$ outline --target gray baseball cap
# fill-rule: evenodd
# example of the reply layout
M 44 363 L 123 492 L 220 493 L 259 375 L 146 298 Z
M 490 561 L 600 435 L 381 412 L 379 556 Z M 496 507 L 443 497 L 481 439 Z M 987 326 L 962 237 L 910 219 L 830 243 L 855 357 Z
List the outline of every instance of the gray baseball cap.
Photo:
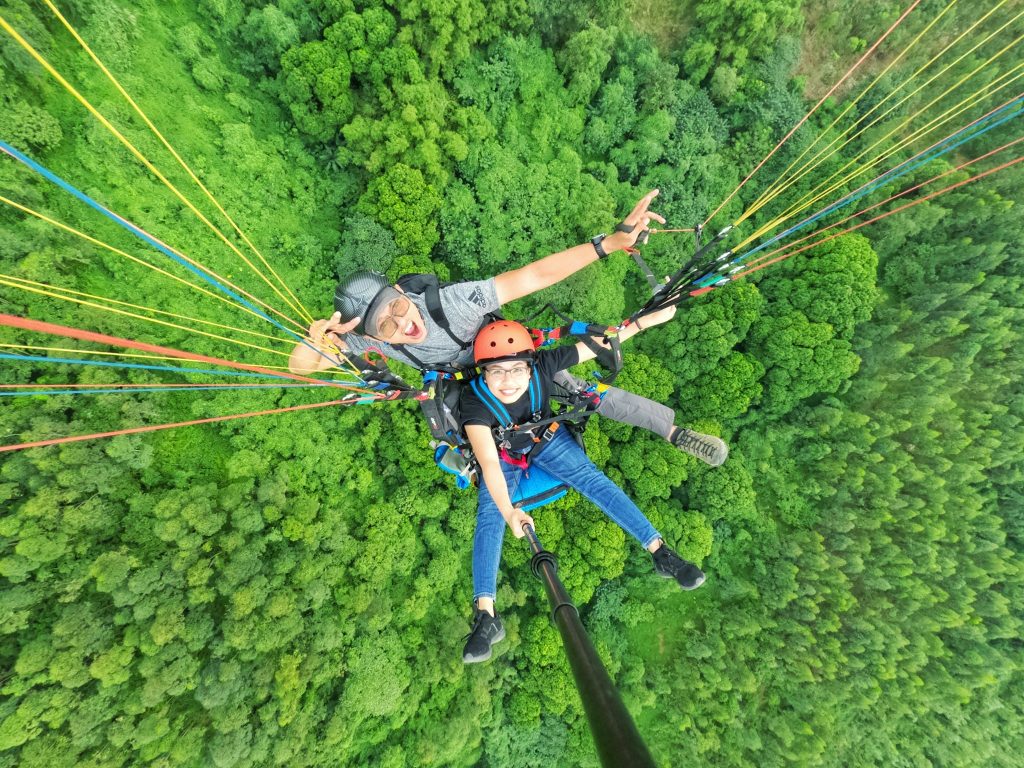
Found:
M 382 309 L 396 299 L 402 296 L 381 272 L 374 271 L 360 271 L 348 276 L 337 285 L 334 298 L 334 304 L 336 311 L 340 312 L 343 320 L 350 320 L 355 317 L 360 317 L 361 321 L 354 331 L 359 334 L 375 336 L 378 330 L 377 325 L 378 317 Z

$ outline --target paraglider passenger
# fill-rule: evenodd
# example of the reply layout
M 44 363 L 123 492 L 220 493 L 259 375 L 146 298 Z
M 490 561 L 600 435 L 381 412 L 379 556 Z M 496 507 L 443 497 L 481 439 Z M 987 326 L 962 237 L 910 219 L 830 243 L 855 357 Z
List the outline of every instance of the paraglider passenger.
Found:
M 336 365 L 329 347 L 358 354 L 372 349 L 423 371 L 441 366 L 463 368 L 472 364 L 472 342 L 478 331 L 491 320 L 503 305 L 552 286 L 595 261 L 617 251 L 632 247 L 653 221 L 664 223 L 663 217 L 647 209 L 659 190 L 654 190 L 640 200 L 617 231 L 551 255 L 519 268 L 485 280 L 442 285 L 422 280 L 423 276 L 406 276 L 393 284 L 380 272 L 358 272 L 343 279 L 336 288 L 332 317 L 312 323 L 307 341 L 296 345 L 288 361 L 291 373 L 311 374 Z M 715 467 L 724 462 L 729 452 L 723 440 L 675 425 L 675 413 L 669 407 L 615 387 L 606 388 L 595 411 L 609 419 L 651 431 L 687 453 Z M 561 370 L 556 379 L 563 392 L 574 394 L 587 389 L 587 383 Z
M 676 580 L 682 589 L 695 589 L 704 582 L 705 573 L 670 549 L 648 519 L 626 494 L 590 461 L 568 430 L 556 422 L 543 423 L 552 416 L 550 394 L 557 373 L 596 356 L 582 343 L 536 352 L 529 331 L 517 322 L 496 321 L 483 328 L 474 342 L 474 360 L 483 373 L 461 391 L 460 417 L 482 474 L 472 557 L 475 617 L 462 655 L 465 664 L 489 660 L 492 645 L 504 638 L 504 627 L 494 608 L 498 568 L 506 523 L 516 537 L 524 537 L 523 525 L 534 523 L 530 515 L 514 506 L 511 497 L 526 470 L 527 462 L 580 492 L 651 553 L 656 574 Z M 669 321 L 675 311 L 674 307 L 643 317 L 644 327 Z M 642 330 L 631 324 L 619 334 L 623 341 Z M 515 430 L 511 425 L 526 425 Z

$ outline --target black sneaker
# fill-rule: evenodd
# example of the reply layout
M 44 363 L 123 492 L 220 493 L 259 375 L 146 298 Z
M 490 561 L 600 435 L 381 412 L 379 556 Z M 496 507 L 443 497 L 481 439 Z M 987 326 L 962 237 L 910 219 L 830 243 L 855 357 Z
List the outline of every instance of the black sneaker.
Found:
M 678 428 L 671 441 L 679 449 L 714 467 L 719 466 L 725 461 L 729 453 L 727 445 L 721 438 L 696 432 L 688 429 Z
M 477 609 L 475 614 L 472 628 L 467 638 L 463 653 L 463 662 L 467 664 L 487 661 L 492 656 L 491 646 L 505 638 L 505 631 L 500 618 L 496 613 L 493 617 L 485 611 Z
M 694 564 L 680 557 L 663 543 L 660 548 L 652 554 L 656 573 L 663 578 L 673 578 L 685 590 L 692 590 L 701 586 L 705 580 L 705 574 Z

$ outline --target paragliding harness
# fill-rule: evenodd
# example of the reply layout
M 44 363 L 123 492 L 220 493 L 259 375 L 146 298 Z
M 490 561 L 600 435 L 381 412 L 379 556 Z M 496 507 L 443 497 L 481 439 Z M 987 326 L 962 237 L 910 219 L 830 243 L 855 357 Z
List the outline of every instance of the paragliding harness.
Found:
M 531 468 L 531 462 L 551 442 L 561 425 L 559 416 L 543 418 L 544 406 L 550 397 L 540 378 L 539 372 L 535 364 L 531 371 L 528 389 L 531 413 L 526 423 L 521 425 L 514 424 L 508 410 L 491 391 L 482 377 L 475 377 L 470 382 L 471 389 L 484 405 L 497 423 L 492 432 L 502 461 L 523 470 L 522 474 L 516 486 L 510 489 L 512 501 L 526 511 L 558 499 L 568 491 L 567 486 L 537 467 Z M 581 430 L 573 434 L 582 447 Z M 568 424 L 578 425 L 579 421 Z
M 531 329 L 536 347 L 549 345 L 566 336 L 574 336 L 584 341 L 612 372 L 597 384 L 578 391 L 554 394 L 553 399 L 563 406 L 556 416 L 546 420 L 538 420 L 548 394 L 541 391 L 539 380 L 531 384 L 531 409 L 538 418 L 519 428 L 495 412 L 502 434 L 498 442 L 508 442 L 501 452 L 515 465 L 526 467 L 519 441 L 526 440 L 534 447 L 533 430 L 540 426 L 549 428 L 536 441 L 547 444 L 561 424 L 568 428 L 582 448 L 582 434 L 586 421 L 600 403 L 604 392 L 621 367 L 621 351 L 613 329 L 570 320 L 549 305 L 568 324 L 559 328 Z M 419 401 L 432 435 L 436 463 L 440 469 L 454 476 L 457 487 L 464 489 L 479 483 L 478 467 L 460 426 L 458 409 L 462 386 L 477 372 L 461 370 L 455 366 L 425 366 L 403 345 L 400 349 L 424 371 L 423 382 L 431 396 Z M 430 274 L 409 274 L 396 281 L 406 293 L 422 296 L 432 320 L 463 349 L 473 344 L 455 336 L 442 309 L 439 292 L 446 285 Z M 513 496 L 513 502 L 527 511 L 559 498 L 567 492 L 567 487 L 537 467 L 527 472 Z M 594 340 L 600 337 L 608 338 L 611 349 L 606 349 Z M 491 394 L 490 399 L 499 405 L 507 417 L 507 411 Z M 501 319 L 500 315 L 491 312 L 491 319 Z M 539 376 L 534 368 L 531 378 Z
M 501 460 L 525 470 L 517 487 L 510 489 L 513 503 L 527 511 L 558 499 L 567 492 L 568 487 L 538 467 L 531 467 L 530 462 L 550 441 L 561 427 L 567 429 L 580 447 L 584 448 L 582 438 L 587 421 L 599 404 L 608 385 L 601 383 L 574 393 L 553 396 L 542 391 L 534 368 L 530 389 L 532 416 L 525 425 L 513 425 L 505 407 L 488 392 L 482 397 L 480 390 L 487 388 L 480 377 L 470 379 L 469 385 L 500 424 L 493 431 Z M 467 375 L 464 371 L 454 375 L 433 371 L 426 375 L 432 379 L 435 397 L 421 402 L 434 436 L 435 461 L 440 469 L 454 475 L 457 487 L 464 489 L 479 483 L 479 469 L 471 448 L 459 424 L 459 398 Z M 545 401 L 553 400 L 562 406 L 554 416 L 544 419 L 540 416 Z M 446 426 L 443 432 L 433 430 L 435 424 Z
M 585 405 L 570 406 L 552 417 L 543 418 L 543 405 L 551 399 L 541 383 L 538 370 L 534 367 L 530 375 L 529 393 L 531 414 L 527 422 L 521 425 L 514 424 L 507 409 L 490 391 L 480 375 L 470 378 L 468 385 L 499 424 L 492 429 L 501 460 L 524 471 L 517 486 L 510 489 L 512 502 L 526 512 L 563 497 L 568 489 L 566 485 L 538 467 L 532 467 L 531 462 L 547 445 L 564 424 L 582 448 L 582 435 L 585 423 L 600 400 L 599 396 L 587 396 Z M 422 403 L 425 411 L 432 406 L 441 405 L 444 409 L 443 418 L 452 426 L 441 438 L 435 433 L 435 461 L 441 469 L 455 475 L 457 487 L 464 489 L 479 483 L 479 469 L 469 444 L 459 425 L 458 402 L 464 379 L 438 377 L 434 379 L 448 393 L 441 398 Z
M 371 387 L 393 391 L 396 396 L 415 394 L 432 433 L 435 462 L 440 469 L 453 475 L 458 488 L 467 488 L 479 482 L 478 468 L 466 439 L 460 429 L 458 410 L 461 388 L 475 372 L 461 370 L 455 366 L 426 366 L 405 345 L 397 345 L 423 372 L 424 391 L 416 391 L 391 373 L 384 362 L 360 358 L 353 361 L 362 365 L 361 374 Z M 536 347 L 546 346 L 566 336 L 574 336 L 585 343 L 610 372 L 593 385 L 574 392 L 554 393 L 551 399 L 562 407 L 555 418 L 569 429 L 582 447 L 581 436 L 587 421 L 622 366 L 622 361 L 616 329 L 573 321 L 548 304 L 544 309 L 549 309 L 568 323 L 558 328 L 531 329 Z M 695 227 L 696 250 L 693 257 L 674 274 L 662 281 L 658 280 L 635 246 L 626 250 L 634 259 L 650 286 L 652 297 L 622 324 L 634 323 L 644 315 L 681 302 L 696 275 L 709 269 L 713 270 L 706 278 L 716 277 L 728 267 L 732 251 L 727 251 L 716 258 L 712 250 L 733 228 L 727 226 L 708 242 L 702 243 L 702 225 Z M 422 296 L 431 319 L 463 350 L 472 344 L 455 336 L 444 313 L 440 299 L 440 289 L 452 283 L 441 283 L 434 274 L 416 273 L 402 276 L 396 283 L 406 293 Z M 513 500 L 526 511 L 558 498 L 566 492 L 565 486 L 535 467 Z M 623 223 L 615 227 L 617 231 L 632 232 L 634 227 Z M 599 337 L 610 343 L 608 349 L 595 342 Z M 646 244 L 649 233 L 644 232 L 637 243 Z M 490 320 L 502 319 L 498 313 L 491 313 Z M 715 285 L 728 281 L 729 277 L 721 277 Z M 528 430 L 537 427 L 538 423 L 530 423 Z

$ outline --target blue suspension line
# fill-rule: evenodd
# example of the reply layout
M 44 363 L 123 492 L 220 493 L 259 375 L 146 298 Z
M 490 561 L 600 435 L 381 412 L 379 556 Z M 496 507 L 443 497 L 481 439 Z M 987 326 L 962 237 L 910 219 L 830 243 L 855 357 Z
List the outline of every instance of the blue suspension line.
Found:
M 161 252 L 246 308 L 336 364 L 340 365 L 340 361 L 333 359 L 311 344 L 306 339 L 285 326 L 202 270 L 194 266 L 130 222 L 114 213 L 47 169 L 4 141 L 0 140 L 0 149 L 86 204 Z
M 930 149 L 921 152 L 886 172 L 872 183 L 859 192 L 853 193 L 768 240 L 755 248 L 732 260 L 722 267 L 695 280 L 691 285 L 706 287 L 722 279 L 726 267 L 743 263 L 753 255 L 785 237 L 803 228 L 834 211 L 851 203 L 869 194 L 876 189 L 955 149 L 963 144 L 1024 113 L 1024 108 L 1018 110 L 982 128 L 980 122 L 964 127 Z M 994 119 L 1001 112 L 1023 101 L 1024 96 L 1020 96 L 997 110 L 985 119 Z M 955 143 L 942 147 L 960 134 L 973 129 L 971 133 Z
M 246 390 L 319 387 L 326 386 L 322 384 L 305 384 L 269 385 L 246 386 L 216 385 L 193 387 L 176 387 L 172 386 L 164 387 L 97 389 L 90 389 L 78 390 L 70 389 L 22 391 L 12 391 L 0 390 L 0 397 L 11 397 L 45 395 L 60 395 L 142 393 L 176 391 L 185 391 L 190 392 L 212 390 Z

